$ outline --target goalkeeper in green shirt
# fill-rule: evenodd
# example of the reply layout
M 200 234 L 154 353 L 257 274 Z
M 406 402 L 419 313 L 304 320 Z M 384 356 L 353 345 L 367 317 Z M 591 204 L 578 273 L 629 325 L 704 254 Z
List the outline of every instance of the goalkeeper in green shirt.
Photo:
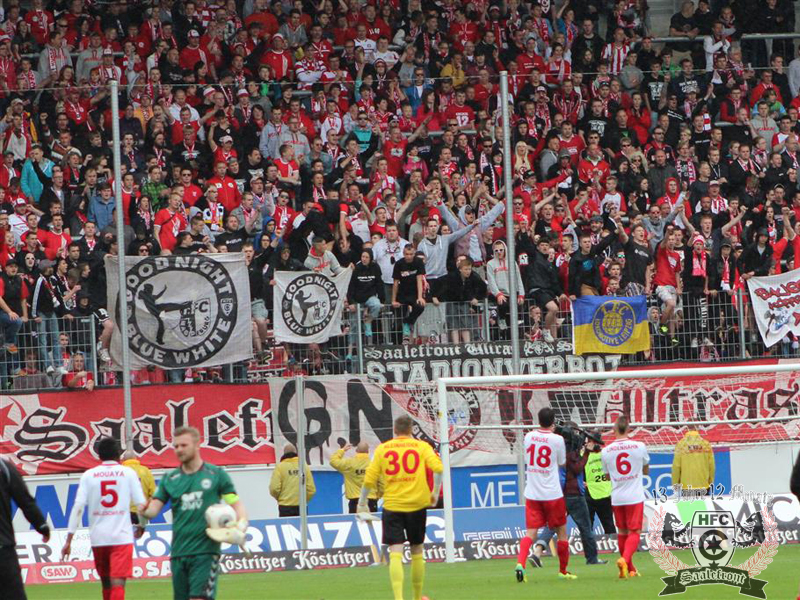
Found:
M 140 507 L 139 514 L 151 519 L 159 514 L 165 504 L 171 502 L 173 525 L 171 564 L 174 600 L 213 600 L 216 595 L 221 541 L 244 544 L 247 519 L 244 505 L 238 497 L 230 477 L 224 469 L 204 462 L 199 453 L 200 437 L 198 430 L 191 427 L 180 427 L 174 431 L 173 446 L 181 465 L 163 477 L 153 497 L 147 505 Z M 221 502 L 231 505 L 236 513 L 236 521 L 223 530 L 207 529 L 205 514 L 207 507 Z

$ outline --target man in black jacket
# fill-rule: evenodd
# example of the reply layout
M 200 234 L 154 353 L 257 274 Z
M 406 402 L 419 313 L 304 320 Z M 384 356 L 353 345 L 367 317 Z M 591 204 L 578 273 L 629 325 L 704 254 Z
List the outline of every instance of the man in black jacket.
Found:
M 550 237 L 542 236 L 538 239 L 537 250 L 533 255 L 531 262 L 526 272 L 527 277 L 525 284 L 528 298 L 534 302 L 545 314 L 545 327 L 543 331 L 543 341 L 550 343 L 554 342 L 557 332 L 557 317 L 559 309 L 559 302 L 564 299 L 564 295 L 557 267 L 549 258 L 550 248 Z
M 603 237 L 596 245 L 592 244 L 591 234 L 585 233 L 579 236 L 579 248 L 571 257 L 569 267 L 569 292 L 572 299 L 585 295 L 599 295 L 601 287 L 601 282 L 599 266 L 604 260 L 603 251 L 617 238 L 616 233 Z M 603 219 L 596 215 L 592 219 Z
M 26 596 L 20 570 L 16 548 L 16 542 L 13 527 L 11 501 L 15 502 L 34 529 L 43 536 L 43 541 L 47 542 L 50 537 L 50 529 L 40 510 L 31 496 L 25 483 L 13 464 L 0 459 L 0 580 L 3 588 L 2 597 L 6 600 L 26 600 Z
M 769 235 L 766 227 L 762 227 L 757 231 L 755 242 L 746 248 L 739 257 L 738 266 L 739 271 L 743 280 L 747 280 L 754 276 L 764 276 L 769 274 L 770 267 L 772 266 L 772 248 L 769 243 Z
M 59 336 L 59 327 L 58 316 L 65 313 L 62 300 L 57 290 L 51 283 L 55 262 L 46 259 L 39 262 L 40 275 L 36 278 L 32 293 L 31 306 L 31 318 L 35 323 L 40 343 L 39 350 L 48 375 L 52 374 L 60 364 L 61 357 L 58 344 Z M 62 374 L 67 374 L 65 370 Z
M 458 262 L 457 271 L 451 272 L 444 278 L 443 291 L 443 298 L 447 303 L 446 308 L 447 322 L 453 343 L 467 343 L 471 341 L 473 331 L 477 329 L 477 323 L 475 310 L 486 297 L 487 289 L 485 281 L 473 271 L 473 261 L 468 257 L 464 257 Z
M 378 318 L 382 305 L 385 301 L 385 287 L 382 280 L 382 274 L 379 266 L 374 260 L 372 249 L 368 248 L 362 250 L 360 260 L 355 265 L 350 282 L 347 296 L 348 310 L 355 313 L 362 304 L 365 310 L 364 319 L 364 333 L 367 344 L 371 344 L 373 335 L 372 322 Z M 355 324 L 351 322 L 351 333 L 355 332 Z

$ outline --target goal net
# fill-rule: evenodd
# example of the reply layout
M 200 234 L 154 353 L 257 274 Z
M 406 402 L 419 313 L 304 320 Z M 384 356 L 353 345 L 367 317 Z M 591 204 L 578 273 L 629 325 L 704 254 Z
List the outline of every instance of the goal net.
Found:
M 800 432 L 800 363 L 791 363 L 681 369 L 651 369 L 594 373 L 548 374 L 506 376 L 441 378 L 436 382 L 394 386 L 392 397 L 416 420 L 415 436 L 436 443 L 445 464 L 445 504 L 446 546 L 452 545 L 452 502 L 449 488 L 451 468 L 464 465 L 521 464 L 523 434 L 536 424 L 538 410 L 552 406 L 560 423 L 570 423 L 610 440 L 614 421 L 624 414 L 632 422 L 631 437 L 645 443 L 651 452 L 672 450 L 690 427 L 694 427 L 716 448 L 742 448 L 750 445 L 795 442 Z

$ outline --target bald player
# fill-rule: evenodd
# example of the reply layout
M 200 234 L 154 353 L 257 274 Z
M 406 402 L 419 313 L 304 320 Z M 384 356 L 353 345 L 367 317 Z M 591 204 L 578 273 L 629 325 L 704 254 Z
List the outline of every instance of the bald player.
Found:
M 617 562 L 619 578 L 623 579 L 640 575 L 633 564 L 632 557 L 638 548 L 643 521 L 645 493 L 643 476 L 649 474 L 649 455 L 644 443 L 629 438 L 629 418 L 622 416 L 617 419 L 614 428 L 615 439 L 601 451 L 601 459 L 604 471 L 610 476 L 612 486 L 611 499 L 613 513 L 618 535 L 618 544 L 621 557 Z

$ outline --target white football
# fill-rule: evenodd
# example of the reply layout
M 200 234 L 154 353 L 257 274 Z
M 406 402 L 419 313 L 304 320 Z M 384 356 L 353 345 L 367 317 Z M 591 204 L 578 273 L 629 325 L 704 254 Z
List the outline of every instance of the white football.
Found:
M 216 529 L 226 528 L 229 524 L 236 521 L 236 513 L 232 506 L 222 503 L 210 505 L 205 512 L 205 517 L 209 528 Z

